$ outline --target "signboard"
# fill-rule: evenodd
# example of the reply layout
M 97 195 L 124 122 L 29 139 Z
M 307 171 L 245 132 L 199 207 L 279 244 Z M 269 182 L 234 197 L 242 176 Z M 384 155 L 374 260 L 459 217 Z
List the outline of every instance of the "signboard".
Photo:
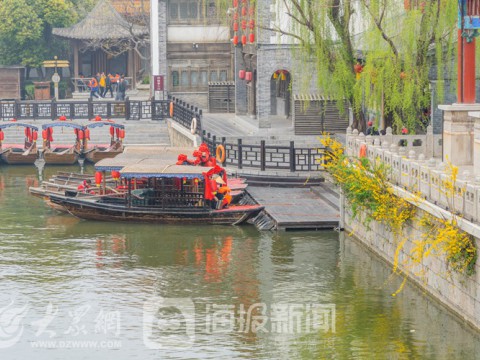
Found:
M 44 61 L 43 64 L 44 67 L 69 67 L 69 61 L 67 60 L 47 60 L 49 61 Z
M 154 91 L 164 91 L 164 75 L 154 75 Z

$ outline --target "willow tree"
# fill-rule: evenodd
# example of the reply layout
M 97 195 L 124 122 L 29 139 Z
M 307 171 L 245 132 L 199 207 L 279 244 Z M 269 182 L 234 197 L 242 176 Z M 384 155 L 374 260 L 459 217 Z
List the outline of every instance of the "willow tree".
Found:
M 303 53 L 303 57 L 314 63 L 317 75 L 317 85 L 324 94 L 349 101 L 354 113 L 354 127 L 363 130 L 365 126 L 365 119 L 375 112 L 379 116 L 383 116 L 386 126 L 393 126 L 396 131 L 404 126 L 414 132 L 421 124 L 421 112 L 430 106 L 429 71 L 433 64 L 437 65 L 437 80 L 441 91 L 445 71 L 453 66 L 446 66 L 454 56 L 453 41 L 456 35 L 457 2 L 452 0 L 408 1 L 401 2 L 397 0 L 277 0 L 277 12 L 283 12 L 289 20 L 289 26 L 279 25 L 262 27 L 293 38 Z

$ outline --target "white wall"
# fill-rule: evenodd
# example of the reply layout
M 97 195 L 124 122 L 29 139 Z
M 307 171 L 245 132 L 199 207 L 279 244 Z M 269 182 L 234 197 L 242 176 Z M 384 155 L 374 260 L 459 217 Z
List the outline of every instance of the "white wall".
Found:
M 168 26 L 168 31 L 167 42 L 182 42 L 191 43 L 198 42 L 200 43 L 205 42 L 230 41 L 229 28 L 225 26 L 207 26 L 175 25 L 173 26 Z

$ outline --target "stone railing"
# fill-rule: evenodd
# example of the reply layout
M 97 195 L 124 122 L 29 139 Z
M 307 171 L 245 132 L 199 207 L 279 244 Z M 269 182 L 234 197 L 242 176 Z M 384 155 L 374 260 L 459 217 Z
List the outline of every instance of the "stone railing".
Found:
M 426 135 L 392 135 L 391 129 L 387 129 L 387 134 L 383 136 L 366 136 L 356 130 L 347 129 L 346 145 L 348 155 L 357 157 L 363 144 L 367 146 L 367 157 L 371 160 L 379 160 L 388 165 L 390 182 L 395 185 L 405 189 L 412 193 L 417 193 L 423 199 L 455 213 L 471 221 L 480 222 L 480 177 L 474 177 L 473 170 L 465 169 L 458 175 L 453 192 L 447 189 L 447 184 L 452 181 L 448 171 L 448 165 L 442 161 L 441 135 L 433 135 L 430 126 Z

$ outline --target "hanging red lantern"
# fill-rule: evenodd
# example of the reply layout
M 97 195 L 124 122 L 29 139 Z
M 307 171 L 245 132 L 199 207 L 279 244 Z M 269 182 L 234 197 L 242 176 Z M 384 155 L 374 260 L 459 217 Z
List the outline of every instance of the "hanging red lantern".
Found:
M 238 7 L 238 0 L 233 0 L 233 6 L 234 8 Z
M 241 13 L 244 18 L 247 14 L 247 8 L 244 6 L 243 5 L 241 12 Z
M 3 141 L 4 139 L 4 133 L 1 129 L 0 131 L 0 141 Z
M 238 20 L 238 14 L 236 11 L 233 16 L 233 18 L 235 21 Z
M 87 127 L 84 131 L 85 137 L 87 140 L 90 140 L 90 131 Z
M 245 80 L 247 81 L 251 81 L 253 77 L 253 73 L 249 71 L 247 72 L 246 72 L 245 76 Z
M 120 129 L 120 130 L 119 134 L 121 139 L 124 139 L 125 135 L 125 131 L 124 129 Z
M 249 21 L 249 27 L 250 29 L 254 29 L 255 25 L 255 21 L 253 19 Z
M 46 140 L 48 136 L 48 133 L 46 129 L 42 130 L 42 136 L 43 140 Z
M 238 35 L 234 35 L 233 39 L 232 41 L 235 46 L 238 44 Z
M 95 182 L 98 187 L 99 187 L 102 181 L 102 173 L 99 171 L 98 170 L 95 174 Z
M 31 132 L 30 128 L 26 127 L 25 126 L 24 133 L 26 138 L 30 138 L 31 134 Z
M 242 35 L 241 41 L 243 45 L 246 45 L 247 41 L 247 39 L 246 35 Z
M 121 176 L 119 171 L 113 170 L 111 172 L 111 173 L 112 178 L 116 181 L 121 178 L 119 177 Z
M 113 126 L 110 126 L 110 129 L 109 129 L 111 137 L 114 137 L 115 131 L 115 130 Z
M 239 22 L 234 22 L 233 25 L 233 29 L 235 32 L 238 31 L 239 28 L 238 23 Z
M 242 20 L 241 26 L 243 30 L 245 30 L 247 26 L 247 24 L 246 20 Z
M 102 119 L 100 115 L 98 115 L 95 117 L 95 121 L 101 121 Z
M 239 79 L 243 79 L 241 80 L 245 79 L 245 70 L 239 70 Z
M 67 119 L 65 115 L 63 115 L 59 117 L 59 121 L 66 121 Z
M 116 137 L 119 138 L 120 130 L 121 129 L 117 128 L 115 129 Z
M 79 140 L 83 140 L 84 138 L 84 131 L 82 130 L 78 130 L 78 136 Z
M 250 43 L 254 43 L 255 39 L 255 37 L 254 33 L 250 33 L 249 36 L 249 41 Z
M 248 11 L 250 16 L 253 16 L 255 12 L 255 7 L 253 6 L 251 6 Z
M 49 127 L 47 130 L 48 136 L 47 135 L 47 140 L 51 142 L 53 141 L 53 127 Z
M 32 137 L 33 141 L 34 141 L 36 142 L 38 138 L 38 133 L 37 131 L 33 131 Z

